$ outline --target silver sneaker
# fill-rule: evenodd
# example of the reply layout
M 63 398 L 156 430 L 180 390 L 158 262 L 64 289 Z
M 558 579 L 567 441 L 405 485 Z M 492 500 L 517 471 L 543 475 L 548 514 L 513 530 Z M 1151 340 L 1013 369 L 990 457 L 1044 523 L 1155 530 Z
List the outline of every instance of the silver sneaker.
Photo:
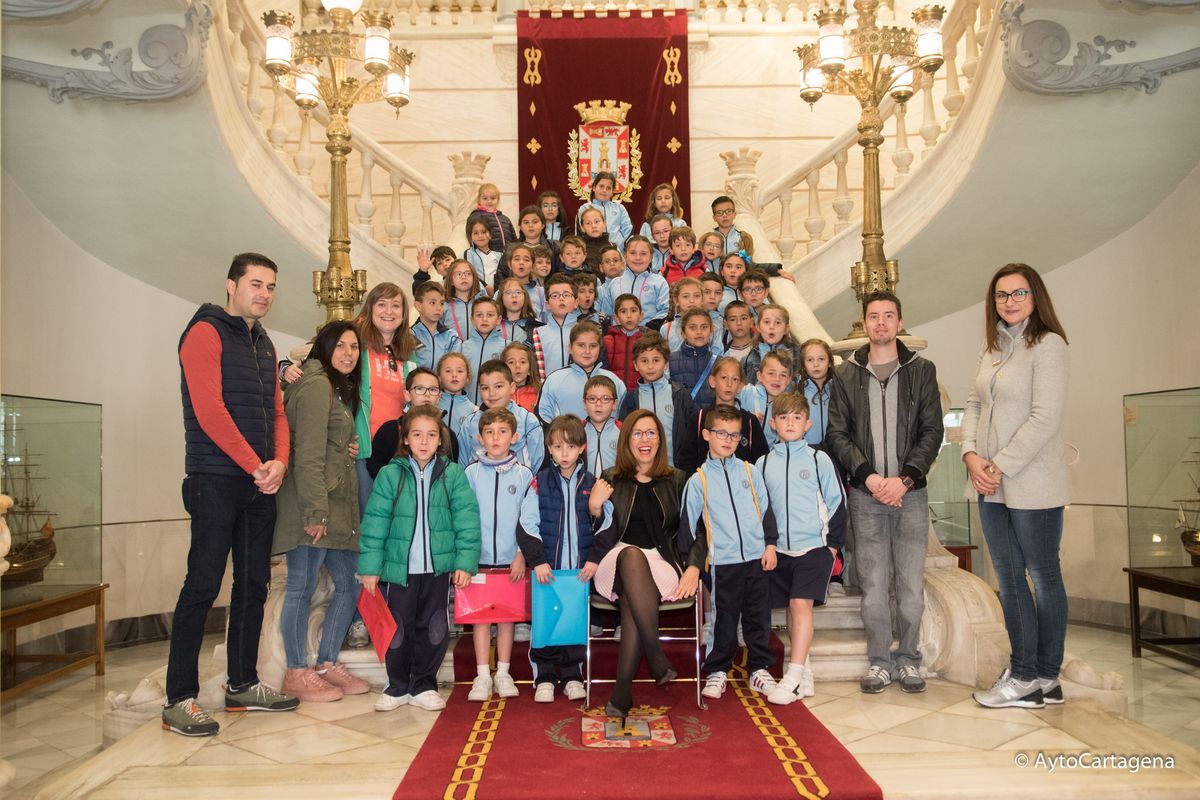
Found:
M 908 693 L 920 693 L 926 691 L 926 683 L 920 674 L 919 668 L 913 665 L 900 666 L 898 679 L 902 690 Z
M 1063 704 L 1065 701 L 1060 681 L 1056 678 L 1051 679 L 1039 678 L 1037 680 L 1042 691 L 1045 704 L 1052 705 Z
M 1013 677 L 1010 670 L 1006 669 L 989 690 L 976 690 L 972 696 L 979 705 L 989 708 L 1004 708 L 1008 707 L 1025 708 L 1043 708 L 1045 703 L 1041 686 L 1036 678 L 1029 681 L 1021 681 Z
M 892 682 L 892 678 L 888 669 L 878 665 L 872 665 L 864 676 L 860 680 L 860 690 L 864 693 L 882 693 Z

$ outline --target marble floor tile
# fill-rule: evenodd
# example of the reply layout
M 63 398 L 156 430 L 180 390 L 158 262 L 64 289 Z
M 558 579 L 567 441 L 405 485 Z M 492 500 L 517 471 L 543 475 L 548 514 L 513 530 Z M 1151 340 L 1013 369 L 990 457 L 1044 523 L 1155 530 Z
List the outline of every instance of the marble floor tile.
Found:
M 229 744 L 214 741 L 207 744 L 183 763 L 189 766 L 251 765 L 275 764 L 279 762 Z
M 420 747 L 402 744 L 396 741 L 388 741 L 380 744 L 362 747 L 325 756 L 314 757 L 306 762 L 314 764 L 391 764 L 397 769 L 396 783 L 402 778 L 402 771 L 406 770 L 416 756 Z
M 432 722 L 436 720 L 437 715 L 428 711 L 406 707 L 402 707 L 390 712 L 376 712 L 372 710 L 357 716 L 336 720 L 335 724 L 348 729 L 376 736 L 382 739 L 398 739 L 416 736 L 424 736 L 432 726 Z
M 818 694 L 822 694 L 827 693 L 839 696 L 848 696 L 862 694 L 857 681 L 821 681 L 816 684 Z
M 271 733 L 291 731 L 303 727 L 318 724 L 318 720 L 293 712 L 237 712 L 226 714 L 226 719 L 221 722 L 222 729 L 220 735 L 224 741 L 235 742 L 242 739 L 266 735 Z
M 1200 751 L 1200 729 L 1195 729 L 1188 727 L 1177 730 L 1169 734 L 1172 740 L 1185 744 Z
M 395 767 L 383 764 L 361 764 L 350 770 L 331 769 L 328 765 L 276 765 L 197 766 L 187 768 L 186 780 L 181 780 L 177 769 L 158 767 L 133 768 L 89 795 L 89 800 L 125 800 L 163 796 L 167 787 L 172 800 L 281 800 L 329 800 L 333 798 L 386 798 L 391 796 L 398 783 Z
M 950 744 L 961 745 L 974 749 L 992 749 L 1003 743 L 1033 731 L 1036 727 L 1016 723 L 946 714 L 928 714 L 920 718 L 889 728 L 888 733 Z
M 926 691 L 918 693 L 909 693 L 902 691 L 898 685 L 890 687 L 880 695 L 888 704 L 930 710 L 938 710 L 957 703 L 970 697 L 971 688 L 936 679 L 928 679 Z
M 875 731 L 851 727 L 851 726 L 831 722 L 823 724 L 838 740 L 844 744 L 862 739 L 866 737 L 877 735 Z
M 889 753 L 904 752 L 915 753 L 970 752 L 972 747 L 925 739 L 916 739 L 892 733 L 878 733 L 845 744 L 846 749 L 856 756 L 867 753 Z
M 930 713 L 927 709 L 913 708 L 864 699 L 860 697 L 848 697 L 815 707 L 811 712 L 823 723 L 832 722 L 881 732 Z
M 281 764 L 305 763 L 312 758 L 329 755 L 348 750 L 382 743 L 385 739 L 328 723 L 317 723 L 294 728 L 274 731 L 270 733 L 236 740 L 236 746 L 243 750 L 263 756 Z
M 1050 724 L 1041 716 L 1039 711 L 1016 708 L 1010 708 L 994 709 L 982 707 L 972 699 L 967 699 L 942 709 L 944 713 L 989 720 L 1007 722 L 1038 727 Z
M 362 695 L 345 696 L 338 701 L 327 703 L 301 703 L 296 713 L 322 721 L 332 721 L 362 714 L 373 711 L 373 705 L 379 694 L 372 692 Z
M 1000 745 L 996 749 L 1026 751 L 1078 752 L 1087 749 L 1086 744 L 1063 732 L 1053 728 L 1043 728 L 1032 731 Z

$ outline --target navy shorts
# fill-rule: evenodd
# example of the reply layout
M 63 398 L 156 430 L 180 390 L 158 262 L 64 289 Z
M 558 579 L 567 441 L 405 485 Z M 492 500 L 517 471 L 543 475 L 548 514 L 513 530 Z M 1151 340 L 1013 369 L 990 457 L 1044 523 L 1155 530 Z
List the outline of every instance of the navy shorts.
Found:
M 767 573 L 770 581 L 771 608 L 786 608 L 790 599 L 812 599 L 817 606 L 825 604 L 829 582 L 834 565 L 834 557 L 827 547 L 822 546 L 809 551 L 801 556 L 778 555 L 778 561 L 775 569 Z

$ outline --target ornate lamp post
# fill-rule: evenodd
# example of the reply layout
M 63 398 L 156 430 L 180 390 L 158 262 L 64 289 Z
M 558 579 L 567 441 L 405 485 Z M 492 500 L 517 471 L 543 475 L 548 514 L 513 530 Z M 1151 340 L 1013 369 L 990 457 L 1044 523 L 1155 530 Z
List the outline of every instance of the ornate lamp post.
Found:
M 825 6 L 818 16 L 819 32 L 818 42 L 796 48 L 803 72 L 801 98 L 811 106 L 825 94 L 852 95 L 859 101 L 862 110 L 858 125 L 859 143 L 863 148 L 864 180 L 863 258 L 851 268 L 851 282 L 860 303 L 865 296 L 877 290 L 894 291 L 899 281 L 898 261 L 884 257 L 878 146 L 883 142 L 879 105 L 887 94 L 903 105 L 914 94 L 914 73 L 919 69 L 931 75 L 943 64 L 941 22 L 946 9 L 935 5 L 918 8 L 912 15 L 916 28 L 876 26 L 877 0 L 856 0 L 857 27 L 846 30 L 844 8 Z M 856 321 L 846 339 L 850 340 L 866 338 L 861 318 Z
M 397 109 L 409 104 L 412 53 L 390 44 L 391 16 L 385 12 L 368 10 L 358 13 L 363 0 L 320 0 L 332 23 L 332 29 L 303 30 L 293 34 L 294 15 L 279 10 L 263 13 L 266 35 L 264 67 L 305 113 L 324 101 L 330 115 L 326 147 L 331 157 L 329 258 L 326 270 L 313 272 L 313 290 L 320 304 L 327 308 L 326 322 L 351 318 L 366 289 L 366 271 L 351 268 L 346 165 L 351 136 L 347 118 L 354 105 L 383 99 Z M 350 30 L 356 15 L 360 17 L 364 32 Z M 362 74 L 349 74 L 355 62 L 361 66 Z

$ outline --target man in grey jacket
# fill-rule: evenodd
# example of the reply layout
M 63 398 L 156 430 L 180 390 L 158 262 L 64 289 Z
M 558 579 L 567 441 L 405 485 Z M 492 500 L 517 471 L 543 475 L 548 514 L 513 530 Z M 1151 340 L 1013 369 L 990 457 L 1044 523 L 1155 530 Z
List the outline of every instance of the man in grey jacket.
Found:
M 867 636 L 870 667 L 859 683 L 863 693 L 881 693 L 891 682 L 895 671 L 905 692 L 923 692 L 926 684 L 920 674 L 919 631 L 923 610 L 923 575 L 929 519 L 925 478 L 939 451 L 944 432 L 935 365 L 910 350 L 896 338 L 903 326 L 900 300 L 890 292 L 875 292 L 864 298 L 863 315 L 869 341 L 838 367 L 832 387 L 826 442 L 851 483 L 848 505 L 853 531 L 853 552 L 863 593 L 862 614 Z M 888 593 L 895 591 L 899 648 L 891 653 L 893 623 Z

